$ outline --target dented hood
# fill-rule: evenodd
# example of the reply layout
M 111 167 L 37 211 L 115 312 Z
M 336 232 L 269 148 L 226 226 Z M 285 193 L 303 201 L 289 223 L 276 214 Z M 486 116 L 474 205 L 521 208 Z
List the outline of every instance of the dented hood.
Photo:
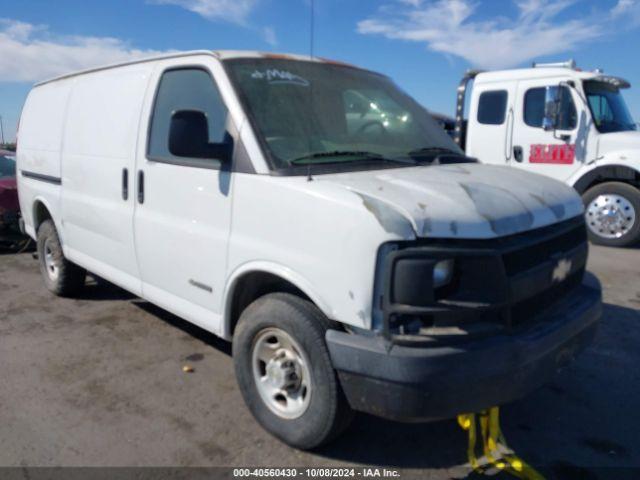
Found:
M 425 166 L 318 176 L 317 181 L 330 181 L 341 185 L 360 197 L 365 207 L 387 231 L 392 231 L 405 237 L 409 226 L 418 237 L 450 238 L 491 238 L 513 234 L 545 226 L 580 215 L 583 210 L 581 199 L 573 189 L 560 182 L 547 177 L 522 171 L 516 168 L 475 164 L 457 164 L 438 166 Z

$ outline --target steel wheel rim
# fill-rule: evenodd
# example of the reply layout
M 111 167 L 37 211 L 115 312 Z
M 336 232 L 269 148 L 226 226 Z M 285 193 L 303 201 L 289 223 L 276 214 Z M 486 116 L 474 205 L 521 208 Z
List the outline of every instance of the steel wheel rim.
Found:
M 602 194 L 592 200 L 587 207 L 585 214 L 587 224 L 589 229 L 595 234 L 601 237 L 612 239 L 619 238 L 628 233 L 633 227 L 636 221 L 636 212 L 632 203 L 626 198 L 617 194 Z
M 278 328 L 267 328 L 258 333 L 253 343 L 252 352 L 252 370 L 255 383 L 260 396 L 263 401 L 271 411 L 281 418 L 294 419 L 302 416 L 309 406 L 311 395 L 311 378 L 307 356 L 300 346 L 289 334 Z
M 47 239 L 44 244 L 43 252 L 44 254 L 44 262 L 48 277 L 53 281 L 57 280 L 59 273 L 59 269 L 54 257 L 53 251 L 50 245 L 50 241 L 51 240 Z

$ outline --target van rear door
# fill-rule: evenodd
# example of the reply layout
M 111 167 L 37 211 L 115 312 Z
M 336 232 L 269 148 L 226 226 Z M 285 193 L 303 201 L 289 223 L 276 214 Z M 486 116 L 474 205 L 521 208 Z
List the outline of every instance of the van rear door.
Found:
M 142 129 L 136 174 L 137 188 L 135 223 L 136 248 L 143 284 L 143 294 L 145 298 L 182 317 L 210 331 L 218 332 L 220 324 L 221 301 L 225 283 L 228 238 L 230 230 L 231 200 L 231 176 L 229 164 L 221 164 L 220 160 L 173 155 L 169 149 L 169 138 L 171 119 L 174 113 L 182 111 L 201 112 L 206 115 L 208 126 L 208 142 L 213 143 L 223 142 L 227 131 L 228 111 L 217 87 L 213 72 L 222 77 L 222 68 L 208 57 L 202 61 L 208 66 L 194 66 L 194 59 L 181 59 L 162 62 L 154 74 L 154 94 L 148 96 L 146 109 L 149 126 Z
M 62 211 L 65 254 L 73 261 L 136 294 L 141 294 L 141 286 L 135 252 L 133 230 L 134 199 L 132 194 L 132 177 L 135 171 L 136 143 L 142 105 L 152 68 L 149 64 L 138 64 L 85 74 L 72 79 L 73 87 L 67 110 L 62 159 Z

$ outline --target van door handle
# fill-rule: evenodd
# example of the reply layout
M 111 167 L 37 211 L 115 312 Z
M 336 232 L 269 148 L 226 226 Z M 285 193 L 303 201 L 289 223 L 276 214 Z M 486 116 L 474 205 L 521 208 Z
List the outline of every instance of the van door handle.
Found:
M 513 147 L 513 151 L 514 159 L 518 162 L 522 162 L 523 160 L 523 148 L 520 146 L 515 146 Z
M 141 169 L 138 173 L 138 202 L 141 204 L 145 203 L 144 202 L 144 173 Z
M 122 171 L 122 198 L 124 201 L 128 200 L 128 170 L 129 169 L 125 168 Z

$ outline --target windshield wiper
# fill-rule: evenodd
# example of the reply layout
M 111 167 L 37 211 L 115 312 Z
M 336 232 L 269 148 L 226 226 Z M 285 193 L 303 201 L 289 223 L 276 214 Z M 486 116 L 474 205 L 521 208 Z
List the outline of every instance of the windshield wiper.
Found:
M 444 147 L 426 147 L 410 151 L 407 155 L 410 157 L 415 159 L 419 162 L 428 161 L 430 165 L 441 165 L 463 163 L 477 163 L 477 159 L 468 156 L 461 152 Z
M 444 147 L 422 147 L 408 152 L 408 156 L 413 157 L 430 156 L 447 155 L 451 155 L 463 157 L 465 155 L 458 151 Z
M 290 161 L 290 164 L 294 165 L 305 164 L 322 164 L 324 165 L 334 163 L 346 163 L 338 160 L 317 162 L 311 162 L 308 160 L 336 157 L 361 157 L 358 161 L 377 161 L 397 163 L 408 164 L 414 164 L 414 162 L 406 160 L 385 157 L 375 152 L 361 151 L 329 151 L 327 152 L 318 152 L 303 156 Z

